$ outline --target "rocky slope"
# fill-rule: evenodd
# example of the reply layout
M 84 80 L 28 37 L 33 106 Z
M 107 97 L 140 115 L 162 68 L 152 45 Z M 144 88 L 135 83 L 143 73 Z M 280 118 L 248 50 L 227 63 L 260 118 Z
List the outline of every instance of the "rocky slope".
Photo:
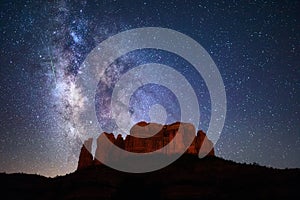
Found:
M 224 160 L 215 156 L 211 156 L 200 159 L 195 155 L 185 154 L 173 163 L 165 168 L 153 172 L 145 173 L 127 173 L 118 171 L 110 168 L 104 165 L 94 165 L 64 176 L 53 178 L 47 178 L 35 175 L 19 174 L 0 174 L 1 195 L 1 199 L 64 199 L 68 200 L 73 199 L 135 199 L 145 199 L 149 200 L 158 199 L 168 200 L 189 199 L 252 199 L 300 199 L 299 187 L 300 169 L 288 169 L 282 170 L 263 167 L 256 165 L 252 165 L 240 164 Z

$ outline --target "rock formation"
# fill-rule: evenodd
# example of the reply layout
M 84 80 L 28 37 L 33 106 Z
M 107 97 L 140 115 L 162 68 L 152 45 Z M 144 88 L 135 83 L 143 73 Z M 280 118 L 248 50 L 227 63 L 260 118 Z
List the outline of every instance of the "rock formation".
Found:
M 85 141 L 83 146 L 82 147 L 80 152 L 78 165 L 78 169 L 82 169 L 87 167 L 93 165 L 93 157 L 91 153 L 90 154 L 92 147 L 92 138 L 89 139 Z
M 78 165 L 78 170 L 93 165 L 100 165 L 101 163 L 96 158 L 100 158 L 104 159 L 113 157 L 117 159 L 123 156 L 119 152 L 115 152 L 111 150 L 109 145 L 100 143 L 101 137 L 107 137 L 110 141 L 112 143 L 120 148 L 130 152 L 141 153 L 155 152 L 167 155 L 179 153 L 186 149 L 185 153 L 188 154 L 198 155 L 201 147 L 201 153 L 205 155 L 214 156 L 214 151 L 212 142 L 208 140 L 205 140 L 206 134 L 201 130 L 196 133 L 194 126 L 191 124 L 178 122 L 168 125 L 164 125 L 153 123 L 140 122 L 133 126 L 130 131 L 130 135 L 127 135 L 125 139 L 119 134 L 116 139 L 113 133 L 105 133 L 105 132 L 98 137 L 97 142 L 96 154 L 94 161 L 91 153 L 92 138 L 86 141 L 81 150 Z M 189 148 L 185 136 L 189 134 L 194 137 L 193 141 L 189 147 Z

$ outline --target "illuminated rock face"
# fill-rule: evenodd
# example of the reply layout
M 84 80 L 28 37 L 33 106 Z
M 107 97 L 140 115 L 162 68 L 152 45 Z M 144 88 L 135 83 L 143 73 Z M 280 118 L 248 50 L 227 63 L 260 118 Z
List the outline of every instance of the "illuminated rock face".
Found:
M 144 122 L 141 122 L 131 128 L 130 135 L 125 136 L 127 137 L 122 144 L 122 147 L 115 143 L 112 137 L 111 141 L 115 144 L 127 151 L 139 153 L 143 153 L 152 152 L 160 149 L 166 146 L 168 147 L 163 150 L 157 152 L 167 154 L 180 153 L 189 145 L 184 137 L 187 133 L 191 133 L 196 136 L 191 144 L 186 151 L 186 153 L 191 154 L 198 154 L 201 147 L 206 136 L 204 132 L 200 131 L 197 132 L 197 136 L 195 133 L 195 129 L 193 125 L 186 123 L 176 123 L 169 125 L 163 125 L 152 123 L 148 124 Z M 212 143 L 209 141 L 204 145 L 202 150 L 204 154 L 214 155 Z M 178 133 L 180 133 L 174 142 L 171 142 Z M 180 125 L 182 127 L 179 129 Z
M 83 146 L 82 146 L 79 158 L 78 167 L 78 169 L 82 169 L 87 167 L 93 165 L 93 157 L 91 153 L 89 152 L 91 152 L 92 144 L 92 140 L 91 138 L 85 141 Z
M 181 123 L 177 122 L 169 125 L 164 125 L 153 123 L 140 122 L 133 126 L 130 131 L 130 135 L 127 135 L 124 140 L 120 134 L 116 139 L 113 133 L 102 133 L 97 140 L 97 148 L 95 153 L 95 157 L 94 161 L 90 152 L 91 149 L 92 139 L 87 140 L 84 147 L 82 147 L 79 159 L 78 168 L 79 170 L 88 166 L 102 164 L 96 158 L 104 159 L 113 157 L 117 159 L 123 156 L 120 151 L 114 152 L 109 145 L 101 144 L 101 137 L 106 137 L 115 145 L 129 152 L 142 153 L 155 152 L 167 155 L 179 153 L 185 150 L 186 154 L 198 155 L 201 147 L 201 153 L 205 155 L 214 156 L 214 151 L 212 142 L 208 140 L 204 143 L 206 136 L 204 132 L 198 130 L 197 135 L 193 125 L 186 123 Z M 186 148 L 188 145 L 185 136 L 187 134 L 193 134 L 192 137 L 194 137 L 192 144 L 186 149 Z M 175 141 L 175 136 L 177 136 Z

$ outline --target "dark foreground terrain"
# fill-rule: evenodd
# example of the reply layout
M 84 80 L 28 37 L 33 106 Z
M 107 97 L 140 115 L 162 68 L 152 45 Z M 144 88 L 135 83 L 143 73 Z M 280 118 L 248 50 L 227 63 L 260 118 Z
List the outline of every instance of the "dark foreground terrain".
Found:
M 277 199 L 300 199 L 300 169 L 290 169 L 282 170 L 263 167 L 255 165 L 238 164 L 215 157 L 208 157 L 200 159 L 192 155 L 183 155 L 181 158 L 167 167 L 154 172 L 141 174 L 133 174 L 116 171 L 103 165 L 89 167 L 61 177 L 51 178 L 46 178 L 38 175 L 16 174 L 0 174 L 1 192 L 1 199 L 239 199 L 268 199 L 272 198 Z

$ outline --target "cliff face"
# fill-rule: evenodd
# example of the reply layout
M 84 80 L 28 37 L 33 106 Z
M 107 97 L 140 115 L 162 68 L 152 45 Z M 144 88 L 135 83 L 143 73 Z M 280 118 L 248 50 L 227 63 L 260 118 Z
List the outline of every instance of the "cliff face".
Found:
M 153 152 L 158 150 L 158 153 L 162 153 L 167 155 L 174 154 L 182 152 L 183 148 L 188 145 L 187 142 L 183 136 L 188 133 L 195 135 L 192 143 L 188 148 L 185 153 L 188 154 L 198 155 L 200 148 L 202 153 L 210 156 L 214 156 L 214 151 L 212 142 L 206 139 L 207 143 L 203 143 L 206 137 L 205 133 L 201 131 L 198 131 L 197 134 L 193 125 L 186 123 L 179 123 L 179 122 L 169 125 L 162 125 L 154 123 L 149 124 L 145 122 L 140 122 L 131 128 L 129 136 L 128 134 L 124 140 L 120 134 L 119 134 L 116 139 L 112 133 L 104 133 L 100 135 L 97 141 L 96 157 L 100 157 L 104 159 L 109 156 L 110 157 L 120 158 L 122 155 L 118 154 L 107 147 L 101 148 L 106 150 L 104 152 L 99 148 L 101 144 L 99 139 L 102 137 L 106 137 L 115 145 L 125 150 L 130 152 L 141 153 Z M 78 165 L 78 169 L 85 168 L 92 165 L 99 165 L 102 163 L 95 159 L 93 160 L 92 156 L 89 150 L 91 149 L 92 139 L 88 139 L 82 148 L 80 154 Z M 178 134 L 179 134 L 176 140 L 171 143 L 172 139 Z M 161 149 L 167 145 L 169 147 Z
M 83 146 L 82 147 L 80 152 L 78 165 L 78 169 L 82 169 L 87 167 L 93 165 L 93 157 L 91 153 L 89 152 L 91 152 L 92 144 L 92 138 L 89 139 L 85 141 Z

